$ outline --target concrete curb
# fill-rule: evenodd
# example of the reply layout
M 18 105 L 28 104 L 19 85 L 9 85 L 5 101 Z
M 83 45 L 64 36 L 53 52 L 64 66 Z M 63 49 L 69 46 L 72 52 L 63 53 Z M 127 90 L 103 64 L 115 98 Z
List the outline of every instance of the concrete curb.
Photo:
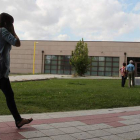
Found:
M 43 74 L 39 75 L 23 75 L 9 76 L 11 82 L 27 81 L 31 81 L 42 80 L 47 80 L 56 78 L 57 79 L 120 79 L 120 77 L 107 77 L 103 76 L 105 77 L 101 76 L 91 76 L 81 77 L 77 76 L 79 77 L 74 77 L 71 75 L 56 75 L 46 74 Z

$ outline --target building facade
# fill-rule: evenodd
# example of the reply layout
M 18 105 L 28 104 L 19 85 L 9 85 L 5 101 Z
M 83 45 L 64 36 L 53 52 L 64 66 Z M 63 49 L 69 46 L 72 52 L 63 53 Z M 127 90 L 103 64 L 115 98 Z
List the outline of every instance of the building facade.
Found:
M 69 62 L 69 58 L 70 60 L 72 50 L 74 50 L 77 43 L 77 41 L 47 41 L 28 40 L 24 41 L 21 41 L 21 47 L 12 47 L 11 54 L 10 53 L 11 61 L 11 65 L 10 67 L 11 73 L 33 73 L 33 68 L 35 73 L 39 73 L 69 75 L 73 74 L 73 70 L 70 65 Z M 86 44 L 87 42 L 89 53 L 89 57 L 92 61 L 90 68 L 86 75 L 99 76 L 120 76 L 119 72 L 119 68 L 121 67 L 123 62 L 129 63 L 129 60 L 133 60 L 136 69 L 135 74 L 138 78 L 140 75 L 140 42 L 125 42 L 103 41 L 85 41 Z M 38 42 L 39 43 L 35 43 L 36 45 L 35 52 L 34 52 L 34 42 Z M 34 55 L 35 53 L 35 61 L 33 62 Z

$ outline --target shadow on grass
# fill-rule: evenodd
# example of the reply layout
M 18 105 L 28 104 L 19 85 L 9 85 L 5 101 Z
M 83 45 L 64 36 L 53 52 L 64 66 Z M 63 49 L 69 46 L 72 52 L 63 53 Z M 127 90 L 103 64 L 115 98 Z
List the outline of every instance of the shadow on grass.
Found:
M 86 84 L 78 82 L 79 83 L 75 83 L 71 82 L 67 84 L 76 85 L 86 85 Z

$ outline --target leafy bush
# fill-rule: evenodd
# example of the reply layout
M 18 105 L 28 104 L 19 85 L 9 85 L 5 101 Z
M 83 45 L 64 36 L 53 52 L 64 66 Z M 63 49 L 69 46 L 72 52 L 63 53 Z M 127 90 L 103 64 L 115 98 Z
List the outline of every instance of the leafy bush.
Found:
M 72 57 L 70 59 L 70 63 L 77 75 L 78 74 L 80 76 L 82 76 L 87 72 L 90 65 L 90 60 L 88 56 L 88 50 L 87 43 L 84 43 L 83 38 L 81 42 L 81 40 L 78 42 L 76 47 L 74 51 L 72 51 Z

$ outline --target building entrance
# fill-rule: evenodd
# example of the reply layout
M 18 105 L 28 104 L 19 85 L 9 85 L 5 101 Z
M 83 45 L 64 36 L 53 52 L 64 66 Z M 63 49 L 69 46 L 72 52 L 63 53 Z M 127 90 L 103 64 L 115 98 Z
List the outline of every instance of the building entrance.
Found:
M 136 77 L 140 77 L 140 62 L 135 62 L 135 75 Z
M 129 61 L 132 60 L 133 60 L 135 68 L 135 77 L 140 77 L 140 57 L 128 57 L 127 60 L 127 64 L 129 64 Z

